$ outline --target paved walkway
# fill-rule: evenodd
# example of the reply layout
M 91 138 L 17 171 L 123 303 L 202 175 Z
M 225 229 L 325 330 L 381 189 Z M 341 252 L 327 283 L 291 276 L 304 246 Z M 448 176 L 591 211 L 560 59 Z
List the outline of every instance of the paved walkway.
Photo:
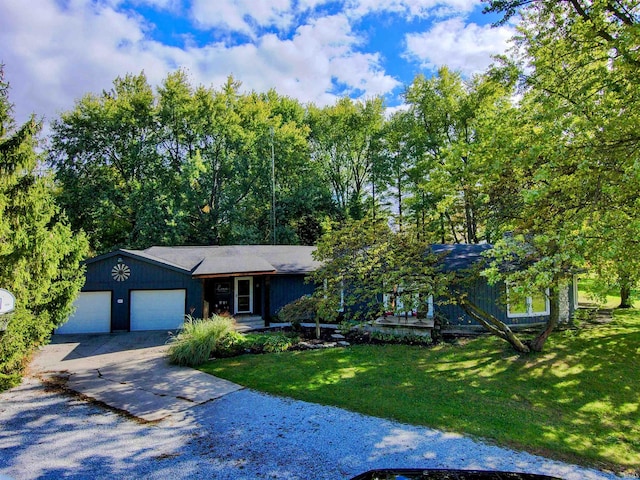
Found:
M 173 414 L 241 389 L 239 385 L 217 378 L 194 369 L 170 365 L 166 358 L 168 334 L 164 332 L 132 332 L 128 333 L 72 335 L 54 335 L 50 344 L 42 348 L 31 364 L 31 373 L 41 378 L 62 383 L 64 387 L 145 421 L 157 421 Z

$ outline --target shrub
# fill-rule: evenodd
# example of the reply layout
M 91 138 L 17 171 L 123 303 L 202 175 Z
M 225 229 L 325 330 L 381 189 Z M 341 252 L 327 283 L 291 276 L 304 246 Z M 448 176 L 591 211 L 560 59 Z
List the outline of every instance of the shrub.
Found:
M 279 333 L 272 333 L 250 334 L 246 335 L 244 344 L 245 348 L 250 350 L 254 353 L 276 353 L 286 351 L 299 342 L 299 337 L 296 335 L 287 334 L 278 332 Z
M 294 341 L 294 339 L 283 334 L 275 334 L 267 336 L 267 337 L 263 345 L 264 352 L 269 353 L 276 353 L 283 352 L 287 350 L 293 346 L 298 340 Z
M 306 321 L 314 321 L 317 316 L 317 301 L 315 298 L 307 296 L 303 296 L 282 307 L 277 314 L 278 318 L 283 322 L 287 322 L 299 326 L 300 323 Z
M 379 331 L 371 331 L 371 339 L 381 343 L 409 344 L 410 345 L 426 345 L 432 343 L 432 339 L 428 336 L 409 333 L 381 332 Z
M 208 319 L 194 319 L 188 317 L 181 332 L 176 337 L 169 350 L 169 359 L 171 363 L 187 366 L 196 366 L 206 362 L 211 356 L 232 356 L 244 348 L 243 336 L 234 330 L 234 322 L 232 318 L 215 315 Z
M 341 322 L 338 326 L 338 330 L 340 334 L 344 335 L 348 335 L 352 330 L 355 325 L 357 325 L 355 322 L 347 321 L 346 320 Z

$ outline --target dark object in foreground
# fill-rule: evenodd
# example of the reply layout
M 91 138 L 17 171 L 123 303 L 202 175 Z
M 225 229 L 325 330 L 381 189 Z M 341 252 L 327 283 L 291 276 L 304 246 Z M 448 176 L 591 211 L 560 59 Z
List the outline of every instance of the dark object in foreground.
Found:
M 352 478 L 351 480 L 456 480 L 562 480 L 557 477 L 535 474 L 511 472 L 489 471 L 461 470 L 439 469 L 380 469 L 369 471 Z

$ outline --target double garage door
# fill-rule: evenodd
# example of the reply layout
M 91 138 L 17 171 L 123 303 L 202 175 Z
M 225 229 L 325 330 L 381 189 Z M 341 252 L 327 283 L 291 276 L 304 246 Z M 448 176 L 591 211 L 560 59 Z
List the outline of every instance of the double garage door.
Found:
M 183 288 L 178 290 L 131 290 L 130 295 L 129 317 L 130 319 L 130 331 L 157 330 L 172 330 L 182 327 L 184 318 L 186 292 Z M 109 290 L 99 292 L 81 292 L 75 303 L 75 312 L 66 323 L 55 330 L 59 334 L 84 333 L 111 333 L 112 301 L 112 294 Z

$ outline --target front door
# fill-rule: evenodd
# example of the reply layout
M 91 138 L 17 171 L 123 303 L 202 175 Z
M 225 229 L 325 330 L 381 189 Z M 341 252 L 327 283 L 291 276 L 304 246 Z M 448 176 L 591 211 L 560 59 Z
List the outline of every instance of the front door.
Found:
M 253 277 L 235 277 L 235 313 L 239 314 L 244 313 L 252 313 L 253 299 Z

